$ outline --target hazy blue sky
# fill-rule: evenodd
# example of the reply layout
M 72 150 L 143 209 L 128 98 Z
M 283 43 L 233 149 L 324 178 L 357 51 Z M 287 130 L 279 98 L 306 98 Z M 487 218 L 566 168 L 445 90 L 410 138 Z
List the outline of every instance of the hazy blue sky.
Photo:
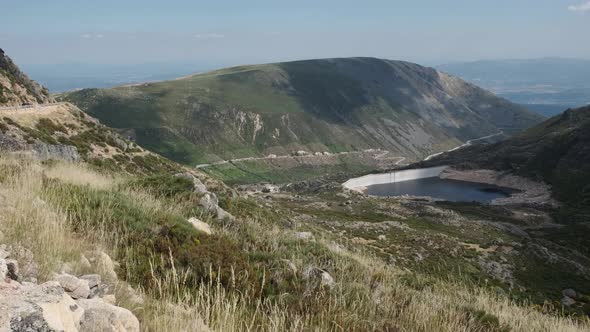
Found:
M 370 56 L 417 61 L 428 64 L 479 59 L 543 57 L 552 56 L 590 58 L 590 1 L 582 0 L 371 0 L 358 1 L 338 0 L 300 0 L 296 1 L 266 0 L 153 1 L 149 0 L 0 0 L 0 46 L 20 64 L 43 64 L 74 62 L 120 64 L 156 62 L 181 62 L 219 64 L 235 64 L 324 57 L 353 56 Z

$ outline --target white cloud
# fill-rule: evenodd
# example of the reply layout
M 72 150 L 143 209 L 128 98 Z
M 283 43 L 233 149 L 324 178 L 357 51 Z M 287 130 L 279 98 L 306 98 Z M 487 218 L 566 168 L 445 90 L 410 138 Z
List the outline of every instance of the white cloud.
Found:
M 220 39 L 226 37 L 222 34 L 214 33 L 205 33 L 203 34 L 196 34 L 194 37 L 197 39 L 203 39 L 201 40 L 210 39 Z
M 568 8 L 568 10 L 576 12 L 585 12 L 590 11 L 590 1 L 587 1 L 587 2 L 577 5 L 570 5 Z
M 99 33 L 97 34 L 85 33 L 87 34 L 82 34 L 81 37 L 85 39 L 100 39 L 104 38 L 104 35 Z

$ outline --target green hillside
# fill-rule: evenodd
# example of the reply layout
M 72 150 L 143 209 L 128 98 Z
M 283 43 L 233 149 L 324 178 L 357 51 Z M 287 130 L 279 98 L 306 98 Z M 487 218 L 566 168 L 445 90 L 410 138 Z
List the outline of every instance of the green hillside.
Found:
M 462 164 L 466 167 L 477 168 L 489 168 L 509 171 L 517 174 L 544 181 L 552 185 L 555 197 L 565 204 L 561 212 L 568 215 L 568 219 L 574 219 L 573 215 L 577 215 L 586 221 L 590 213 L 590 157 L 590 106 L 582 108 L 571 109 L 523 132 L 516 136 L 503 142 L 492 145 L 482 146 L 475 146 L 441 156 L 430 162 L 440 164 Z
M 286 155 L 302 149 L 311 152 L 338 152 L 381 147 L 413 160 L 455 146 L 463 141 L 503 130 L 509 134 L 538 122 L 541 118 L 516 105 L 454 77 L 415 64 L 369 58 L 347 58 L 304 61 L 237 67 L 200 74 L 169 81 L 105 89 L 88 89 L 63 94 L 61 98 L 74 103 L 106 124 L 135 137 L 140 145 L 184 164 L 196 164 L 225 159 L 273 154 Z

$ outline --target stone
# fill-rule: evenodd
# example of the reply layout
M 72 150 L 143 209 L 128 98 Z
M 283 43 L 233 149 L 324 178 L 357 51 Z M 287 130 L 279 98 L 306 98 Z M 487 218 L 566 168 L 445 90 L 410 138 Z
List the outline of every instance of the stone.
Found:
M 8 272 L 8 267 L 4 258 L 0 257 L 0 282 L 4 282 L 7 278 Z
M 35 262 L 33 253 L 28 249 L 24 247 L 20 246 L 12 246 L 10 250 L 12 255 L 19 258 L 18 265 L 18 275 L 19 281 L 23 281 L 36 282 L 38 274 L 38 268 L 36 262 Z
M 114 282 L 118 280 L 118 278 L 115 269 L 115 264 L 112 260 L 109 255 L 101 251 L 93 251 L 85 253 L 85 255 L 89 261 L 108 282 Z
M 311 241 L 315 240 L 314 235 L 310 232 L 297 232 L 296 231 L 295 236 L 298 240 Z
M 81 319 L 80 326 L 80 331 L 88 331 L 121 332 L 125 331 L 128 332 L 140 331 L 140 327 L 138 319 L 128 310 L 120 307 L 115 306 L 99 299 L 84 299 L 82 300 L 78 300 L 78 304 L 84 309 L 84 314 Z
M 208 212 L 212 213 L 217 214 L 217 209 L 219 208 L 218 204 L 218 200 L 217 196 L 213 193 L 208 192 L 203 195 L 199 201 L 200 206 L 202 207 Z
M 211 235 L 212 233 L 210 225 L 196 218 L 192 217 L 193 218 L 188 219 L 188 221 L 195 229 L 208 235 Z
M 328 272 L 324 271 L 320 274 L 321 282 L 320 280 L 320 284 L 322 287 L 326 287 L 330 289 L 334 287 L 335 283 L 334 279 L 333 278 Z
M 57 282 L 53 281 L 39 285 L 27 283 L 17 288 L 8 288 L 0 287 L 0 331 L 77 331 L 84 311 L 72 298 L 68 296 Z
M 562 294 L 564 297 L 568 297 L 573 299 L 577 299 L 579 298 L 579 294 L 573 289 L 569 288 L 568 289 L 564 289 L 562 292 Z
M 577 302 L 573 299 L 567 296 L 564 296 L 560 301 L 562 305 L 568 307 L 576 303 Z
M 336 285 L 335 281 L 331 275 L 326 271 L 322 269 L 312 266 L 307 266 L 303 271 L 303 279 L 307 282 L 307 287 L 306 293 L 310 294 L 309 293 L 315 290 L 324 289 L 330 290 Z
M 101 276 L 97 274 L 91 274 L 89 275 L 84 275 L 80 277 L 80 279 L 89 281 L 88 282 L 88 285 L 90 289 L 95 288 L 99 286 L 101 282 Z
M 8 271 L 6 277 L 10 278 L 11 280 L 18 281 L 20 280 L 18 262 L 15 260 L 9 259 L 5 260 Z
M 378 239 L 380 241 L 385 241 L 387 239 L 386 235 L 382 235 L 384 234 L 380 235 L 379 234 Z
M 61 274 L 54 278 L 71 297 L 75 299 L 87 299 L 90 295 L 90 289 L 88 280 L 84 280 L 68 274 Z
M 218 207 L 216 211 L 216 216 L 218 221 L 227 221 L 231 222 L 235 221 L 235 217 L 231 214 L 223 209 L 219 207 Z

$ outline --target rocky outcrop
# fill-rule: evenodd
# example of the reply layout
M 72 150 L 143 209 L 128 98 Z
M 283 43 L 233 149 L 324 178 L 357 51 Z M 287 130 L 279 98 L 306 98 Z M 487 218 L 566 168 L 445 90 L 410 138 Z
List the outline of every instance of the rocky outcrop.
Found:
M 217 195 L 214 193 L 209 191 L 207 187 L 203 184 L 201 180 L 194 175 L 188 172 L 183 173 L 174 174 L 176 175 L 174 176 L 183 178 L 188 179 L 193 182 L 193 190 L 194 192 L 202 195 L 199 201 L 199 206 L 212 215 L 215 216 L 218 221 L 223 222 L 231 222 L 235 220 L 235 217 L 229 213 L 219 206 L 219 201 Z
M 8 56 L 0 48 L 0 105 L 19 106 L 24 103 L 43 103 L 54 102 L 54 100 L 49 94 L 48 90 L 32 80 L 18 68 Z
M 179 177 L 182 178 L 187 179 L 193 182 L 193 188 L 194 192 L 202 194 L 207 193 L 208 191 L 207 187 L 201 182 L 201 180 L 194 175 L 188 172 L 183 172 L 185 173 L 181 173 L 175 174 L 175 177 Z
M 67 274 L 55 275 L 54 280 L 39 284 L 28 282 L 18 282 L 23 279 L 19 276 L 18 262 L 9 258 L 10 254 L 4 246 L 0 246 L 0 331 L 115 331 L 119 332 L 140 330 L 139 320 L 128 310 L 114 305 L 115 299 L 113 294 L 105 294 L 106 285 L 102 283 L 99 275 L 86 275 L 79 277 Z M 103 265 L 105 261 L 113 262 L 99 254 L 93 261 Z
M 31 147 L 35 157 L 40 160 L 61 160 L 68 161 L 72 162 L 80 160 L 80 156 L 76 147 L 72 146 L 59 144 L 55 145 L 37 142 L 31 145 Z

